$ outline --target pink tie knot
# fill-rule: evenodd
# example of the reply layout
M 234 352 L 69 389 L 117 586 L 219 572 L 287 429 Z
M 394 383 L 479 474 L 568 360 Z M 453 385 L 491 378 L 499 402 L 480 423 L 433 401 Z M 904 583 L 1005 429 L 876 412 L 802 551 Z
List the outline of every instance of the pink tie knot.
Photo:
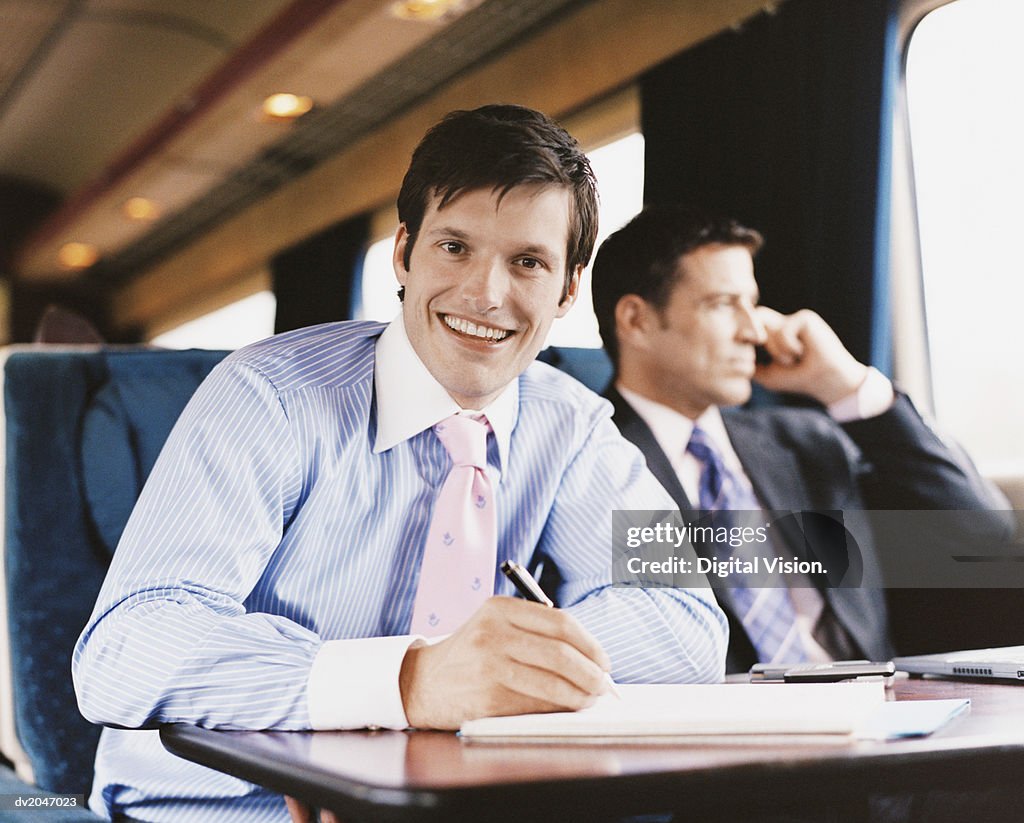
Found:
M 461 415 L 452 415 L 434 426 L 435 433 L 445 447 L 455 466 L 472 466 L 482 470 L 486 470 L 486 437 L 490 427 L 485 418 L 477 419 Z

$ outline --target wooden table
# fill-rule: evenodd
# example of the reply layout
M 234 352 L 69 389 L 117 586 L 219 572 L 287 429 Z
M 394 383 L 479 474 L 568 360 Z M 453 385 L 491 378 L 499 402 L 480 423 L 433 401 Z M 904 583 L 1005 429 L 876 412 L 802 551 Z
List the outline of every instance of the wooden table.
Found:
M 973 790 L 1021 783 L 1024 772 L 1024 686 L 959 681 L 898 679 L 889 699 L 970 697 L 972 709 L 930 737 L 890 742 L 852 741 L 840 743 L 702 743 L 500 744 L 463 741 L 454 734 L 437 732 L 225 732 L 180 725 L 163 727 L 160 734 L 166 749 L 180 756 L 338 812 L 347 820 L 402 821 L 614 821 L 631 814 L 678 809 L 694 820 L 742 820 L 754 811 L 807 812 L 857 820 L 872 795 L 940 789 Z

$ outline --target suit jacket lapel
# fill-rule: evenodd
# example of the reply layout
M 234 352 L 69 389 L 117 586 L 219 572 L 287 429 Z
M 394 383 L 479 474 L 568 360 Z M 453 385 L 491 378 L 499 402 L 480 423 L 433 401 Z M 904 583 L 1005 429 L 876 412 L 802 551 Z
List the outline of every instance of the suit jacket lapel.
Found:
M 733 446 L 761 501 L 767 509 L 778 511 L 814 511 L 813 502 L 794 451 L 784 446 L 776 433 L 771 431 L 755 414 L 724 412 L 723 417 Z M 865 602 L 865 592 L 858 589 L 827 587 L 819 590 L 831 606 L 840 624 L 864 650 L 873 649 L 871 634 L 866 628 L 864 614 L 878 606 Z M 791 551 L 804 546 L 805 534 L 785 517 L 779 525 L 778 535 L 789 544 Z
M 756 414 L 724 410 L 722 417 L 733 447 L 750 480 L 759 499 L 767 510 L 797 510 L 810 509 L 812 501 L 795 454 L 779 442 L 777 434 L 768 430 Z
M 764 509 L 769 512 L 801 511 L 811 509 L 812 501 L 794 452 L 780 443 L 778 435 L 758 415 L 745 412 L 723 411 L 723 421 L 733 447 Z M 805 539 L 800 524 L 787 517 L 781 517 L 773 531 L 778 549 L 787 548 L 791 552 L 799 554 L 804 549 Z
M 661 448 L 649 427 L 613 386 L 609 387 L 603 395 L 613 403 L 614 409 L 613 419 L 622 434 L 641 449 L 644 455 L 650 470 L 684 513 L 692 511 L 692 507 L 667 456 Z

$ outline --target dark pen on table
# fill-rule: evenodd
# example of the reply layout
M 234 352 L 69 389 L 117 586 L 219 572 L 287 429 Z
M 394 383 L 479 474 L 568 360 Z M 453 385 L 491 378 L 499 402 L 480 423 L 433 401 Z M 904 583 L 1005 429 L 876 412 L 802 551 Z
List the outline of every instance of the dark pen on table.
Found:
M 545 605 L 554 609 L 554 603 L 544 592 L 528 570 L 520 564 L 513 561 L 506 560 L 501 563 L 501 570 L 511 581 L 519 593 L 527 600 Z M 605 674 L 609 692 L 621 701 L 622 697 L 609 672 Z

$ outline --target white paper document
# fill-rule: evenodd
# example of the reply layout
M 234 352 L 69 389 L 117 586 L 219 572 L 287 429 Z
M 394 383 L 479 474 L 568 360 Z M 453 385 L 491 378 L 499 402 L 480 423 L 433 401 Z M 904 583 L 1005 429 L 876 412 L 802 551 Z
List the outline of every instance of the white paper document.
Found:
M 970 709 L 970 700 L 966 698 L 955 699 L 910 700 L 887 702 L 877 708 L 856 732 L 859 739 L 890 740 L 927 736 L 945 725 L 954 718 Z
M 864 682 L 791 684 L 619 685 L 622 700 L 605 694 L 593 707 L 576 712 L 537 714 L 485 718 L 462 723 L 461 734 L 467 738 L 649 737 L 711 735 L 852 735 L 885 700 L 885 686 L 879 681 Z

